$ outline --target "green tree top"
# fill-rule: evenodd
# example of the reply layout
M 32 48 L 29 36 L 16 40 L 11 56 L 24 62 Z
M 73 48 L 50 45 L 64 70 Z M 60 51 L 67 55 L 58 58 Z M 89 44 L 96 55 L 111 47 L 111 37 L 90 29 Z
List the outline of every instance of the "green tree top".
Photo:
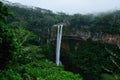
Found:
M 8 7 L 3 5 L 2 1 L 1 3 L 0 1 L 0 22 L 3 21 L 4 22 L 11 13 L 9 11 Z
M 11 31 L 7 26 L 6 24 L 5 26 L 5 21 L 9 15 L 10 12 L 9 12 L 7 7 L 3 5 L 4 4 L 0 2 L 0 69 L 3 68 L 5 68 L 6 64 L 8 64 L 9 61 L 15 59 L 15 55 L 17 54 L 16 51 L 17 53 L 18 44 L 15 37 L 13 31 L 12 33 L 12 29 Z

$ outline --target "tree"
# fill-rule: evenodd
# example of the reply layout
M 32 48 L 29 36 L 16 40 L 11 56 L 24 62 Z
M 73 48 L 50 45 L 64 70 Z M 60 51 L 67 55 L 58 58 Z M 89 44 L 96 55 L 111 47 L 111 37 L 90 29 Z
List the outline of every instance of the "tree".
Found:
M 5 68 L 5 65 L 12 60 L 14 60 L 16 57 L 17 52 L 18 44 L 15 37 L 14 33 L 5 25 L 5 22 L 7 18 L 8 17 L 10 12 L 9 12 L 7 7 L 5 6 L 0 2 L 0 69 L 3 68 Z
M 8 7 L 4 6 L 2 2 L 0 2 L 0 22 L 4 22 L 11 13 L 9 11 Z
M 108 65 L 104 66 L 103 65 L 103 69 L 109 73 L 111 73 L 113 76 L 113 78 L 111 79 L 115 80 L 119 80 L 120 78 L 120 74 L 119 76 L 120 70 L 120 61 L 119 63 L 120 57 L 120 53 L 119 55 L 120 51 L 120 43 L 119 45 L 118 43 L 117 48 L 114 52 L 106 48 L 106 50 L 109 54 L 108 61 L 109 59 L 109 61 Z

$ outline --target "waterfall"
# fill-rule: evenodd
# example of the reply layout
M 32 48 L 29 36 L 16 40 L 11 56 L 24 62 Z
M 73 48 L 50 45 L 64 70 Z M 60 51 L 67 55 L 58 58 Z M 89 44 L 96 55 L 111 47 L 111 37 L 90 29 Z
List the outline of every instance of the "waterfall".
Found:
M 56 48 L 56 65 L 59 66 L 60 62 L 60 50 L 61 44 L 62 32 L 63 25 L 58 25 L 57 37 Z

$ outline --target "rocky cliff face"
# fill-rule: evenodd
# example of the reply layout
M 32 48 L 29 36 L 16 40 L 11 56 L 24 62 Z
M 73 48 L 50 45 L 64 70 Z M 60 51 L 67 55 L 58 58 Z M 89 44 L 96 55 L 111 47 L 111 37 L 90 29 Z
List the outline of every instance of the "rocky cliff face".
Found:
M 83 31 L 77 30 L 77 31 L 66 33 L 67 32 L 63 31 L 63 39 L 64 37 L 64 36 L 68 36 L 76 39 L 76 37 L 82 39 L 82 40 L 86 40 L 90 39 L 94 41 L 98 41 L 112 44 L 116 44 L 120 43 L 120 35 L 118 34 L 113 34 L 105 33 L 99 32 L 101 33 L 95 32 L 90 32 L 89 30 L 85 31 Z M 58 29 L 53 29 L 50 34 L 51 34 L 51 36 L 52 38 L 57 36 L 56 33 L 57 35 L 57 31 L 56 30 Z
M 117 34 L 115 35 L 115 34 L 113 35 L 113 34 L 108 34 L 108 33 L 93 33 L 88 31 L 89 32 L 77 31 L 74 35 L 78 35 L 76 37 L 79 37 L 80 39 L 85 40 L 85 41 L 89 39 L 91 39 L 92 41 L 99 41 L 103 43 L 116 44 L 120 43 L 120 35 Z M 64 50 L 69 50 L 70 48 L 69 44 L 64 43 L 64 41 L 62 43 L 61 47 L 62 47 L 62 49 L 64 49 Z M 74 49 L 76 51 L 78 50 L 79 41 L 77 41 L 75 40 L 76 43 L 75 42 Z M 72 35 L 73 35 L 73 34 Z M 73 40 L 74 41 L 74 40 Z
M 115 44 L 120 43 L 120 35 L 116 34 L 112 34 L 104 33 L 100 32 L 102 33 L 96 33 L 98 32 L 94 33 L 89 31 L 86 32 L 82 31 L 78 31 L 76 32 L 77 36 L 78 36 L 84 40 L 91 39 L 94 41 L 100 41 L 112 44 Z

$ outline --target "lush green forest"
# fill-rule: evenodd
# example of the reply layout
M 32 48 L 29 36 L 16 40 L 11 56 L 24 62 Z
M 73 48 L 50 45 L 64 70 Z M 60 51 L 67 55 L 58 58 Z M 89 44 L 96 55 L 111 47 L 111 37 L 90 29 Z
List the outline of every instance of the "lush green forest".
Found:
M 120 78 L 120 45 L 119 41 L 120 39 L 118 39 L 117 43 L 110 43 L 112 44 L 102 41 L 93 41 L 91 37 L 90 37 L 86 40 L 81 39 L 77 40 L 75 38 L 71 39 L 62 39 L 61 54 L 61 60 L 62 64 L 60 66 L 56 66 L 55 63 L 55 54 L 56 40 L 51 41 L 51 35 L 53 32 L 53 25 L 54 25 L 61 22 L 65 24 L 63 30 L 63 35 L 68 35 L 73 34 L 75 35 L 77 31 L 80 32 L 80 31 L 85 32 L 91 32 L 92 35 L 95 35 L 96 33 L 101 34 L 99 33 L 105 34 L 116 35 L 120 36 L 120 10 L 109 12 L 97 14 L 88 14 L 84 15 L 80 14 L 69 15 L 61 12 L 57 13 L 53 13 L 52 11 L 35 7 L 36 8 L 32 8 L 16 6 L 4 5 L 0 2 L 0 80 L 119 80 Z
M 43 53 L 42 55 L 42 49 L 40 45 L 34 45 L 34 43 L 30 44 L 31 42 L 29 41 L 34 41 L 35 38 L 36 40 L 36 35 L 32 32 L 26 29 L 25 27 L 26 25 L 24 20 L 23 23 L 19 23 L 13 21 L 10 26 L 12 27 L 10 27 L 6 24 L 8 23 L 7 20 L 6 20 L 9 15 L 15 15 L 12 13 L 10 13 L 9 9 L 0 2 L 0 18 L 1 16 L 0 25 L 0 80 L 82 80 L 82 77 L 78 74 L 74 74 L 70 72 L 64 71 L 62 65 L 58 67 L 52 62 L 46 59 L 44 55 Z M 16 23 L 16 25 L 14 24 Z M 25 26 L 22 26 L 23 25 Z

